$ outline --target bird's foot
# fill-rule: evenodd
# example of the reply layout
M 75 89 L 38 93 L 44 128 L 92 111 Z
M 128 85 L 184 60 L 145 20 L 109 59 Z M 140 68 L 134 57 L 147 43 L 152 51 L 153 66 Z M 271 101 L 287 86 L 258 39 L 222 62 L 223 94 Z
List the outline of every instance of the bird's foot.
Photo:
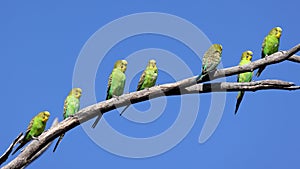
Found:
M 39 141 L 38 137 L 32 136 L 32 140 L 34 140 Z
M 119 100 L 119 96 L 113 95 L 112 98 L 114 98 L 118 100 Z
M 112 98 L 118 98 L 118 96 L 114 95 L 113 94 Z

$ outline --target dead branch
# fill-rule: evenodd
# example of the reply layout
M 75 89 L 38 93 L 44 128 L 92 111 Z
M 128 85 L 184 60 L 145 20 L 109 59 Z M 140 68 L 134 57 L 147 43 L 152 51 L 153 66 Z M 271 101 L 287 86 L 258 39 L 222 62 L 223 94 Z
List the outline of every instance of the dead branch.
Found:
M 84 122 L 93 118 L 94 117 L 99 115 L 99 112 L 105 113 L 114 109 L 117 107 L 123 106 L 131 103 L 135 103 L 163 96 L 178 95 L 196 93 L 202 93 L 226 91 L 241 91 L 239 90 L 251 91 L 271 89 L 288 90 L 296 90 L 300 88 L 300 86 L 296 86 L 292 83 L 278 80 L 267 80 L 245 83 L 234 83 L 226 82 L 206 84 L 196 84 L 195 77 L 186 79 L 176 82 L 153 87 L 145 90 L 134 92 L 120 96 L 119 98 L 113 98 L 87 107 L 82 109 L 73 117 L 68 118 L 43 133 L 38 137 L 38 141 L 32 141 L 18 156 L 5 166 L 2 169 L 21 168 L 30 163 L 34 156 L 52 141 L 60 135 L 70 130 Z M 200 82 L 205 82 L 214 79 L 220 78 L 226 76 L 230 76 L 245 72 L 254 70 L 261 66 L 275 64 L 286 60 L 300 50 L 300 44 L 299 44 L 289 50 L 275 53 L 263 59 L 260 59 L 244 66 L 236 66 L 218 70 L 210 74 L 209 78 L 205 78 Z
M 300 63 L 300 56 L 294 55 L 292 56 L 287 60 L 294 62 L 299 63 Z

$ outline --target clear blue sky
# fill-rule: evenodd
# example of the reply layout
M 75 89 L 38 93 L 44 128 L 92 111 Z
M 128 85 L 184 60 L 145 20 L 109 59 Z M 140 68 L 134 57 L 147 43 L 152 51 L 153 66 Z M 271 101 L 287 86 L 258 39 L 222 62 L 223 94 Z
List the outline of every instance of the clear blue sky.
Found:
M 72 77 L 75 64 L 81 50 L 89 38 L 99 29 L 110 22 L 126 15 L 143 12 L 160 12 L 175 15 L 192 23 L 205 33 L 212 43 L 219 43 L 223 45 L 223 54 L 222 63 L 225 68 L 238 64 L 242 52 L 249 49 L 254 52 L 254 60 L 260 58 L 260 49 L 263 38 L 273 26 L 281 26 L 283 30 L 280 47 L 283 50 L 288 49 L 300 42 L 299 2 L 290 0 L 281 1 L 277 0 L 229 1 L 212 1 L 208 2 L 192 1 L 148 1 L 133 0 L 129 1 L 53 1 L 44 3 L 37 1 L 0 1 L 0 55 L 1 95 L 0 150 L 1 154 L 18 134 L 26 129 L 30 119 L 40 111 L 48 110 L 51 114 L 47 129 L 55 117 L 62 119 L 63 101 L 72 86 Z M 198 115 L 192 129 L 180 143 L 170 150 L 160 155 L 148 158 L 127 158 L 115 155 L 101 148 L 91 140 L 80 126 L 67 133 L 56 153 L 52 153 L 53 146 L 37 160 L 31 164 L 28 168 L 110 168 L 204 168 L 217 169 L 230 168 L 235 169 L 300 168 L 299 156 L 300 148 L 299 124 L 300 116 L 297 104 L 300 96 L 299 92 L 277 91 L 272 90 L 246 93 L 237 116 L 233 116 L 236 93 L 226 93 L 226 103 L 223 116 L 217 129 L 205 144 L 198 144 L 198 138 L 210 106 L 210 94 L 200 95 L 201 101 Z M 141 35 L 124 40 L 112 48 L 98 70 L 95 83 L 96 96 L 98 101 L 104 100 L 108 76 L 115 60 L 125 58 L 136 51 L 148 48 L 160 48 L 174 53 L 185 62 L 195 75 L 200 73 L 201 62 L 189 48 L 180 42 L 163 36 L 149 35 Z M 105 115 L 106 120 L 121 133 L 142 138 L 157 135 L 172 125 L 178 114 L 178 105 L 181 97 L 171 97 L 166 99 L 166 109 L 158 119 L 150 123 L 144 124 L 138 124 L 119 117 L 115 110 Z M 270 66 L 264 71 L 259 79 L 280 79 L 300 83 L 296 72 L 300 71 L 299 65 L 289 62 L 284 62 L 277 65 Z M 167 71 L 161 71 L 157 83 L 161 84 L 174 81 Z M 135 90 L 139 74 L 129 84 L 130 91 Z M 140 110 L 147 110 L 149 103 L 145 102 L 135 107 Z M 226 79 L 230 81 L 237 81 L 235 76 Z M 129 67 L 140 63 L 129 63 Z M 172 65 L 173 59 L 168 64 Z

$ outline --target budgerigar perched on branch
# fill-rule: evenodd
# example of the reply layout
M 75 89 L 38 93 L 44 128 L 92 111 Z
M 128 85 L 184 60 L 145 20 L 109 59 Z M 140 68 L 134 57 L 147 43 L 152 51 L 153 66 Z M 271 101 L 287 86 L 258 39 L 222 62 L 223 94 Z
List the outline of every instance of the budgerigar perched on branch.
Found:
M 240 66 L 245 65 L 251 63 L 253 52 L 251 51 L 246 51 L 244 52 L 243 52 L 240 63 L 239 64 Z M 238 74 L 238 77 L 237 82 L 251 82 L 253 76 L 253 72 L 246 72 Z M 237 96 L 236 108 L 235 109 L 235 114 L 237 113 L 238 109 L 244 95 L 245 91 L 240 91 Z
M 115 62 L 114 67 L 111 74 L 110 74 L 108 82 L 107 93 L 106 100 L 110 99 L 115 96 L 119 96 L 123 94 L 126 78 L 125 72 L 127 68 L 127 64 L 128 64 L 126 60 L 119 60 Z M 95 121 L 92 126 L 92 128 L 95 128 L 101 117 L 101 115 L 99 115 Z
M 282 33 L 282 29 L 279 27 L 274 27 L 264 39 L 262 46 L 262 49 L 261 58 L 265 58 L 265 57 L 270 55 L 278 51 L 279 46 L 280 42 L 280 38 Z M 262 72 L 265 68 L 267 66 L 263 66 L 259 68 L 256 74 L 257 77 L 259 77 Z
M 221 60 L 222 50 L 222 46 L 219 44 L 213 44 L 205 53 L 202 60 L 202 73 L 197 77 L 196 81 L 199 81 L 210 72 L 216 70 L 216 69 L 219 64 Z
M 64 102 L 64 106 L 63 117 L 65 119 L 69 117 L 75 115 L 73 114 L 77 113 L 80 107 L 80 98 L 82 94 L 82 90 L 79 88 L 73 88 L 70 92 L 66 98 Z M 61 134 L 53 150 L 54 153 L 58 145 L 61 141 L 65 134 L 64 132 L 63 134 Z
M 158 74 L 158 70 L 156 65 L 156 61 L 154 60 L 150 60 L 146 68 L 142 74 L 139 80 L 137 88 L 137 91 L 144 90 L 142 89 L 153 87 L 155 85 L 157 78 Z M 120 114 L 120 116 L 122 115 L 129 106 L 130 105 L 127 105 Z
M 43 132 L 46 126 L 46 124 L 49 118 L 50 114 L 48 111 L 45 111 L 41 112 L 33 118 L 32 119 L 30 122 L 29 126 L 27 128 L 25 135 L 22 140 L 18 141 L 20 144 L 12 154 L 14 154 L 20 149 L 27 143 L 31 140 L 36 138 L 37 137 Z

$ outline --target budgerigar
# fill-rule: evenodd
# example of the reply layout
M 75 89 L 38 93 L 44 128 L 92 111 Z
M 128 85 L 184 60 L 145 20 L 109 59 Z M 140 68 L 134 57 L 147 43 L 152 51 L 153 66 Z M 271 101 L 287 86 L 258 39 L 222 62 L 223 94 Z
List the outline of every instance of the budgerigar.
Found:
M 80 98 L 82 94 L 82 89 L 78 88 L 73 88 L 68 95 L 65 100 L 64 103 L 63 118 L 65 119 L 69 117 L 75 115 L 73 114 L 77 113 L 80 107 Z M 58 145 L 61 141 L 65 134 L 64 132 L 63 134 L 61 134 L 53 150 L 54 153 Z
M 280 42 L 280 38 L 282 33 L 282 29 L 279 27 L 274 27 L 264 39 L 262 46 L 261 58 L 265 58 L 265 57 L 270 55 L 278 51 L 279 46 Z M 262 72 L 265 68 L 267 66 L 263 66 L 259 68 L 256 74 L 257 77 L 259 77 Z
M 17 142 L 20 143 L 20 144 L 12 154 L 14 154 L 20 149 L 27 143 L 33 139 L 35 139 L 45 130 L 46 124 L 49 118 L 50 114 L 48 111 L 42 111 L 31 120 L 29 126 L 28 126 L 24 137 L 19 141 Z
M 205 53 L 202 60 L 202 73 L 197 77 L 196 81 L 199 81 L 210 72 L 216 70 L 216 69 L 219 64 L 221 60 L 222 50 L 222 46 L 219 44 L 213 44 Z
M 126 60 L 119 60 L 115 62 L 114 67 L 109 77 L 108 83 L 106 100 L 110 99 L 113 97 L 119 96 L 123 94 L 126 78 L 125 72 L 127 68 L 127 64 L 128 64 Z M 95 128 L 101 117 L 101 115 L 99 115 L 95 121 L 92 126 L 92 128 Z
M 251 63 L 253 52 L 251 51 L 247 51 L 243 52 L 243 53 L 241 57 L 241 60 L 239 64 L 240 66 L 245 65 Z M 243 72 L 245 73 L 241 73 L 238 75 L 237 82 L 250 82 L 252 80 L 253 72 Z M 236 108 L 235 109 L 235 114 L 237 113 L 238 109 L 244 95 L 245 91 L 240 91 L 237 96 Z
M 139 80 L 137 88 L 137 91 L 144 90 L 142 89 L 153 87 L 155 85 L 157 78 L 158 74 L 158 70 L 156 65 L 156 61 L 154 60 L 150 60 L 146 68 L 142 74 Z M 127 105 L 120 114 L 120 116 L 122 115 L 129 106 L 130 105 Z

